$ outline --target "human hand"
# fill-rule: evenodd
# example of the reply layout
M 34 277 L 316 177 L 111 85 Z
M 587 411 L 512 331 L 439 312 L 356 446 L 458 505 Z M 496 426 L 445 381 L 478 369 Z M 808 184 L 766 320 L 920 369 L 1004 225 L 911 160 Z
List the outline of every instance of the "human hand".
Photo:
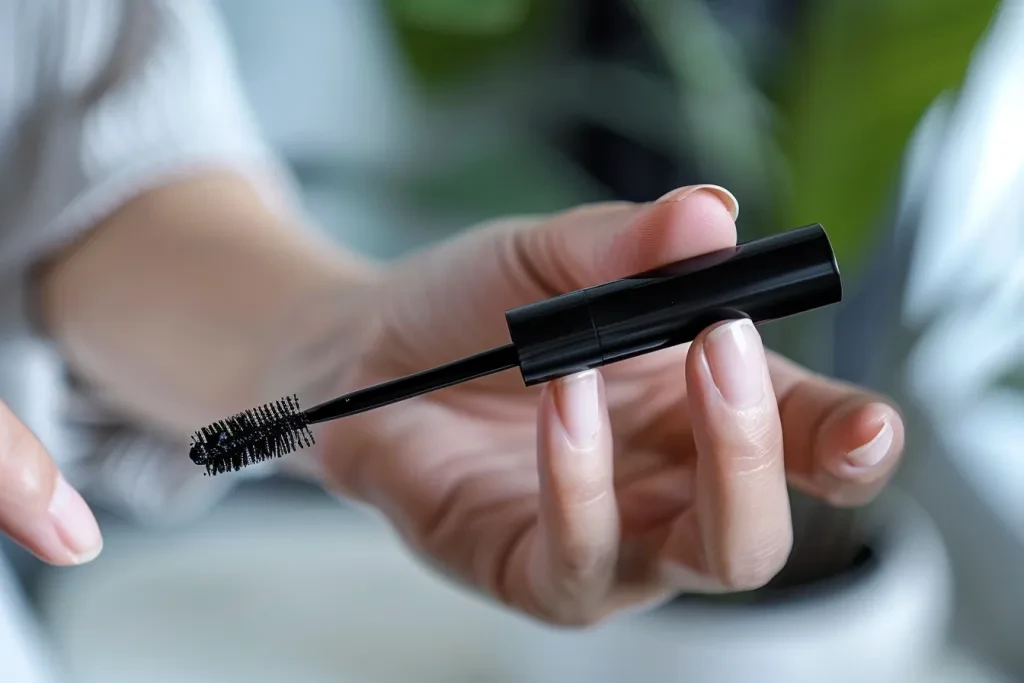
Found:
M 102 550 L 102 539 L 95 517 L 79 493 L 68 484 L 39 440 L 4 404 L 0 402 L 0 530 L 45 562 L 57 565 L 77 565 L 93 560 Z
M 757 330 L 747 321 L 733 321 L 707 329 L 692 343 L 527 389 L 514 371 L 496 375 L 331 424 L 321 430 L 322 465 L 331 486 L 382 511 L 412 547 L 437 568 L 514 608 L 551 623 L 589 625 L 622 610 L 656 605 L 680 592 L 721 592 L 756 588 L 767 582 L 785 564 L 793 538 L 786 482 L 842 507 L 867 503 L 891 476 L 903 446 L 903 425 L 897 412 L 882 398 L 811 373 L 763 350 Z M 508 342 L 503 312 L 519 305 L 615 279 L 735 244 L 735 199 L 720 188 L 683 188 L 650 205 L 615 203 L 582 207 L 553 217 L 500 221 L 396 265 L 363 291 L 364 313 L 357 374 L 347 377 L 343 391 L 384 381 Z

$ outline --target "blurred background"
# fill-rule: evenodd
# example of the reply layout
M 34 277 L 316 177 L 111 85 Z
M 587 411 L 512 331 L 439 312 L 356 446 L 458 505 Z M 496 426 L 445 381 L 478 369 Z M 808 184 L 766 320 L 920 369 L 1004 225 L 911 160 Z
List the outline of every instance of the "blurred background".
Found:
M 105 518 L 106 550 L 96 564 L 68 573 L 31 572 L 29 608 L 44 615 L 44 634 L 73 681 L 571 681 L 896 680 L 959 681 L 1024 680 L 1024 244 L 1024 4 L 1012 0 L 431 0 L 218 0 L 249 99 L 267 135 L 291 167 L 314 221 L 352 249 L 390 260 L 497 215 L 546 212 L 603 199 L 651 200 L 680 185 L 709 182 L 729 187 L 739 198 L 741 240 L 820 221 L 832 237 L 848 292 L 842 306 L 764 328 L 767 344 L 807 366 L 894 395 L 908 416 L 908 454 L 895 491 L 865 511 L 839 513 L 794 495 L 796 543 L 790 564 L 773 585 L 754 595 L 684 601 L 593 633 L 569 635 L 526 624 L 439 581 L 408 558 L 378 521 L 300 485 L 266 481 L 241 488 L 200 521 L 157 531 Z M 18 366 L 36 388 L 48 371 L 43 359 Z M 33 401 L 44 413 L 52 401 L 39 388 Z

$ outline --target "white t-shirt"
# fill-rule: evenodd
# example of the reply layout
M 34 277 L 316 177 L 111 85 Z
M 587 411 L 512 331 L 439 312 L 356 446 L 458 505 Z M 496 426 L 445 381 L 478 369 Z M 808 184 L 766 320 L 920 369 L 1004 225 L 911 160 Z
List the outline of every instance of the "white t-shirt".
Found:
M 40 258 L 94 226 L 129 199 L 176 176 L 211 167 L 230 167 L 248 174 L 271 202 L 289 197 L 291 183 L 259 133 L 239 87 L 226 34 L 214 9 L 206 0 L 3 0 L 0 4 L 0 339 L 8 343 L 33 337 L 25 275 Z M 192 513 L 211 503 L 228 483 L 205 478 L 186 456 L 185 443 L 173 443 L 118 419 L 69 381 L 54 410 L 69 436 L 55 455 L 66 475 L 89 499 L 154 522 Z M 18 386 L 0 387 L 5 401 Z

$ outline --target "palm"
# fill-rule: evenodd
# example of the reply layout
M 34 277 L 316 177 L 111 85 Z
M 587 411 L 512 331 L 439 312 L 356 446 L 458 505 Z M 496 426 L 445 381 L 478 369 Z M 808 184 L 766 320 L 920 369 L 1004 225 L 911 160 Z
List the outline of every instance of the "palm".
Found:
M 422 507 L 407 512 L 411 523 L 404 530 L 411 543 L 448 571 L 474 583 L 490 582 L 489 589 L 507 602 L 522 606 L 530 600 L 529 573 L 514 566 L 529 555 L 528 545 L 538 542 L 537 405 L 540 391 L 524 389 L 515 372 L 503 376 L 457 387 L 378 412 L 373 421 L 394 422 L 402 411 L 403 437 L 423 446 L 389 450 L 389 480 L 401 479 L 418 488 Z M 689 508 L 695 454 L 689 428 L 680 349 L 605 370 L 607 396 L 615 441 L 615 494 L 620 509 L 624 563 L 619 572 L 625 578 L 653 572 L 657 546 Z

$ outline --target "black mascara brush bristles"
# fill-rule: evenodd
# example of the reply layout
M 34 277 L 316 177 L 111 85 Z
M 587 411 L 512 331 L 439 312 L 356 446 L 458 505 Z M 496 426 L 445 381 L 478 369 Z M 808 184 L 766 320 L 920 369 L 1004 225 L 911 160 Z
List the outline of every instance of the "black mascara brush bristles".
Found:
M 190 457 L 194 463 L 205 467 L 207 475 L 214 475 L 231 471 L 272 459 L 281 457 L 298 449 L 312 446 L 315 442 L 306 417 L 300 410 L 297 395 L 242 412 L 203 428 L 193 435 Z
M 364 388 L 300 411 L 297 396 L 289 397 L 217 422 L 195 433 L 190 453 L 193 462 L 206 468 L 207 474 L 213 475 L 231 471 L 285 455 L 299 448 L 312 446 L 314 441 L 310 425 L 350 416 L 450 386 L 515 367 L 519 361 L 515 346 L 506 345 L 447 364 L 377 385 Z

